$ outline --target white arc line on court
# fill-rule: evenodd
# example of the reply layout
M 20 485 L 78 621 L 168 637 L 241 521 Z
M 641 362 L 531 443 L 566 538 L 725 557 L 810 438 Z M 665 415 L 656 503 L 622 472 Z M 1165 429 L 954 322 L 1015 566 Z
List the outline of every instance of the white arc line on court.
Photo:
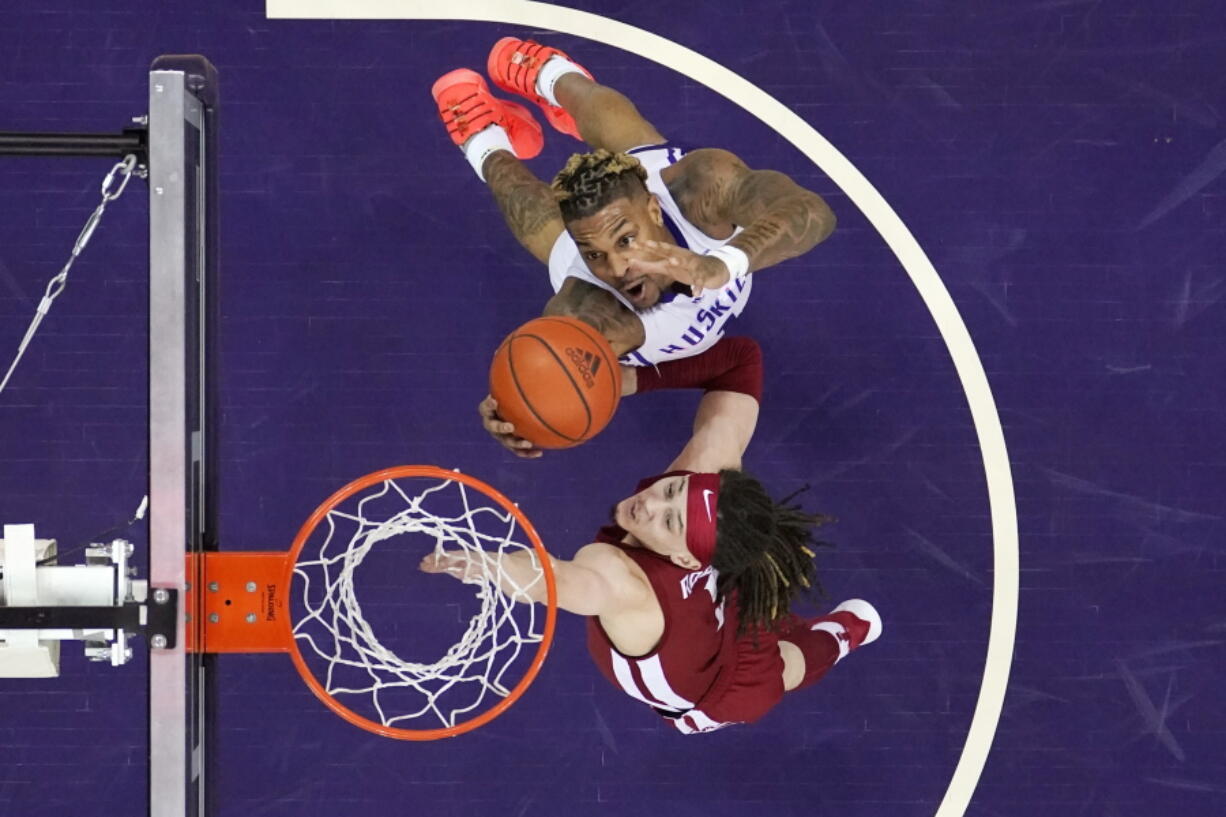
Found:
M 1009 676 L 1017 624 L 1019 567 L 1016 503 L 1003 430 L 985 372 L 968 331 L 937 272 L 906 226 L 868 180 L 835 148 L 808 123 L 765 92 L 727 68 L 679 44 L 633 26 L 587 12 L 524 0 L 456 0 L 443 4 L 420 0 L 266 0 L 266 14 L 269 19 L 348 19 L 463 20 L 507 24 L 558 31 L 613 46 L 658 63 L 703 84 L 753 114 L 804 153 L 848 196 L 885 240 L 913 282 L 931 314 L 948 349 L 965 392 L 980 445 L 989 495 L 994 547 L 993 601 L 987 655 L 978 699 L 964 748 L 936 817 L 962 817 L 975 790 L 996 731 Z

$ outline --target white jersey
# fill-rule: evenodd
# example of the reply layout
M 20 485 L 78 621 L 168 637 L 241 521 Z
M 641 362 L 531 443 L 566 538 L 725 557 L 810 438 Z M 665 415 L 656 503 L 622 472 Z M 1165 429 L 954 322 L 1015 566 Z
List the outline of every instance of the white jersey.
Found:
M 644 310 L 635 310 L 646 331 L 643 345 L 621 357 L 621 363 L 633 366 L 645 366 L 696 355 L 713 346 L 723 334 L 728 322 L 742 312 L 750 294 L 752 275 L 739 280 L 731 280 L 723 288 L 705 291 L 697 298 L 665 291 L 656 305 Z M 699 254 L 704 254 L 724 245 L 741 230 L 739 226 L 727 240 L 713 239 L 685 219 L 660 176 L 660 170 L 679 160 L 685 154 L 681 148 L 666 146 L 647 146 L 626 151 L 641 161 L 648 175 L 647 189 L 658 197 L 666 225 L 679 245 Z M 553 246 L 548 263 L 551 283 L 556 293 L 568 277 L 580 279 L 609 291 L 631 310 L 636 309 L 619 291 L 601 281 L 589 270 L 570 234 L 564 230 Z

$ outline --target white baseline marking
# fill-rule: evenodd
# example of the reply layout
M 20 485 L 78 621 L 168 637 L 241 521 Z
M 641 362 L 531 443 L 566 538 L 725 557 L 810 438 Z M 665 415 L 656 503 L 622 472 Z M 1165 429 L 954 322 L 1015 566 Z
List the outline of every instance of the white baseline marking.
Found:
M 1016 503 L 1004 434 L 987 377 L 968 331 L 937 272 L 906 226 L 869 181 L 835 148 L 811 126 L 777 100 L 731 70 L 690 49 L 639 28 L 588 12 L 524 0 L 453 0 L 443 4 L 430 0 L 265 0 L 269 19 L 350 19 L 465 20 L 517 25 L 537 29 L 549 29 L 597 41 L 657 62 L 711 88 L 760 119 L 812 160 L 857 206 L 890 247 L 917 288 L 944 339 L 965 392 L 980 445 L 988 489 L 994 544 L 993 602 L 987 656 L 977 704 L 964 748 L 936 817 L 962 817 L 975 790 L 996 731 L 1009 677 L 1017 623 L 1019 567 Z

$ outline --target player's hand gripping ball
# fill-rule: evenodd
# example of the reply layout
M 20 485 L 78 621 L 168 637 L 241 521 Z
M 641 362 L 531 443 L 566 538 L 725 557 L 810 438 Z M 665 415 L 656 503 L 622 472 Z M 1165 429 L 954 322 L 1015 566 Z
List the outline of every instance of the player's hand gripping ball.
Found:
M 528 322 L 511 333 L 496 350 L 490 370 L 490 394 L 496 400 L 498 417 L 514 425 L 514 433 L 542 449 L 568 448 L 586 441 L 604 429 L 616 411 L 621 396 L 621 371 L 609 343 L 596 329 L 578 319 L 565 317 L 543 317 Z

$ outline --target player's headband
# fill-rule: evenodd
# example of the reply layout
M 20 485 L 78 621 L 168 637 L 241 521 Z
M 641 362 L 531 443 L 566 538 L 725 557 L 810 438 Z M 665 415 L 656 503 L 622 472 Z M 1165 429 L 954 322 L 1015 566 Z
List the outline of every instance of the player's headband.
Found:
M 720 477 L 715 473 L 697 473 L 679 470 L 640 480 L 635 493 L 640 492 L 661 479 L 681 475 L 689 475 L 686 509 L 686 546 L 703 567 L 709 566 L 715 550 Z

